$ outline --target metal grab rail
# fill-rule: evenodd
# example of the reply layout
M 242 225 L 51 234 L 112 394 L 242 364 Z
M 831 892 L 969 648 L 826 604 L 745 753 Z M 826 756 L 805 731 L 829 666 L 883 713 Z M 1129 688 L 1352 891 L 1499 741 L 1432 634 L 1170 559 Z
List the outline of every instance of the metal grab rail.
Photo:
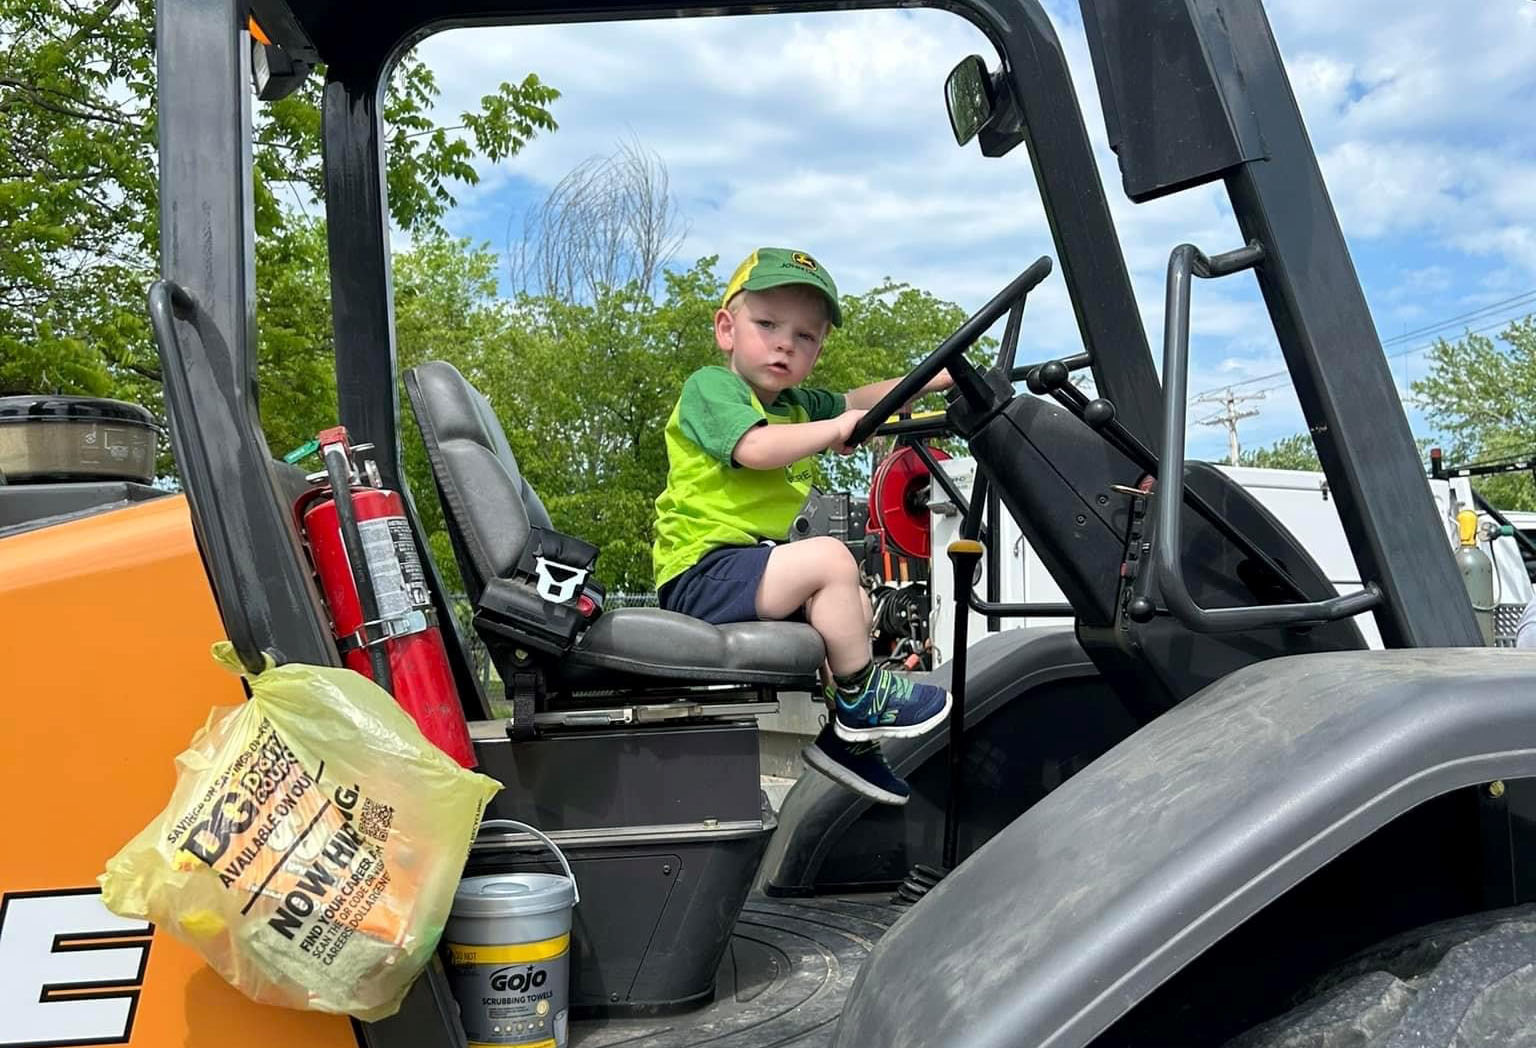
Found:
M 1147 621 L 1157 613 L 1149 594 L 1155 577 L 1169 612 L 1192 631 L 1209 633 L 1322 623 L 1346 618 L 1380 606 L 1383 596 L 1375 583 L 1367 583 L 1362 592 L 1313 602 L 1214 609 L 1200 608 L 1188 591 L 1181 562 L 1183 498 L 1165 496 L 1156 499 L 1156 527 L 1151 554 L 1135 583 L 1128 613 L 1137 621 Z M 1168 266 L 1163 367 L 1164 396 L 1162 456 L 1157 473 L 1160 491 L 1171 483 L 1182 489 L 1185 463 L 1185 438 L 1191 277 L 1212 278 L 1229 275 L 1255 266 L 1265 257 L 1261 245 L 1251 241 L 1246 247 L 1209 258 L 1192 245 L 1186 243 L 1173 249 Z
M 1070 603 L 1050 602 L 1005 603 L 985 601 L 975 596 L 973 590 L 967 604 L 973 611 L 984 616 L 1002 618 L 1043 617 L 1068 618 L 1075 617 L 1075 611 Z

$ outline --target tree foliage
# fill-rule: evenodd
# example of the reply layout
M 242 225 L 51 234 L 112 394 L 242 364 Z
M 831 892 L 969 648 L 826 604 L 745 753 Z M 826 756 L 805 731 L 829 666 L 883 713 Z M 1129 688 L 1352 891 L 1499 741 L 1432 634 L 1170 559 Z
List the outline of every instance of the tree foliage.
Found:
M 1498 337 L 1503 347 L 1483 335 L 1469 334 L 1457 342 L 1438 341 L 1427 356 L 1431 371 L 1411 387 L 1444 441 L 1447 458 L 1456 464 L 1530 458 L 1536 451 L 1536 316 L 1511 323 Z M 1529 474 L 1508 474 L 1476 478 L 1473 485 L 1494 505 L 1506 509 L 1536 509 L 1536 491 Z
M 663 429 L 686 377 L 697 368 L 724 361 L 713 339 L 712 318 L 724 289 L 713 257 L 662 275 L 662 287 L 653 295 L 634 282 L 619 288 L 600 287 L 593 301 L 574 301 L 554 295 L 523 295 L 509 302 L 496 297 L 493 255 L 463 241 L 425 240 L 396 259 L 397 330 L 402 367 L 435 357 L 451 361 L 486 394 L 502 423 L 522 472 L 541 496 L 557 525 L 601 547 L 600 574 L 612 588 L 640 590 L 650 587 L 655 498 L 664 486 L 667 466 Z M 963 320 L 963 310 L 925 293 L 889 281 L 869 293 L 843 297 L 844 327 L 833 333 L 809 382 L 839 390 L 904 373 Z M 407 475 L 441 566 L 453 562 L 419 440 L 409 424 L 405 432 Z M 821 456 L 823 488 L 865 490 L 873 457 Z
M 557 93 L 533 76 L 501 85 L 451 126 L 437 126 L 431 114 L 438 90 L 430 69 L 409 57 L 396 70 L 385 100 L 390 218 L 410 239 L 394 260 L 396 335 L 401 368 L 434 358 L 450 359 L 492 400 L 527 477 L 540 492 L 558 525 L 600 544 L 602 575 L 617 588 L 648 587 L 655 497 L 665 482 L 664 424 L 688 373 L 723 359 L 713 341 L 712 318 L 724 286 L 713 257 L 684 268 L 667 266 L 684 225 L 666 188 L 665 168 L 637 144 L 584 170 L 551 205 L 591 225 L 575 275 L 507 299 L 498 295 L 497 257 L 485 248 L 446 236 L 441 228 L 456 186 L 475 183 L 477 158 L 500 161 L 555 124 L 547 109 Z M 0 392 L 84 393 L 130 399 L 159 410 L 159 371 L 142 299 L 159 266 L 152 0 L 0 0 Z M 300 92 L 258 108 L 253 140 L 259 379 L 263 425 L 274 453 L 298 447 L 336 416 L 326 236 L 318 202 L 324 195 L 319 106 L 323 69 Z M 810 382 L 838 390 L 905 373 L 964 319 L 959 307 L 890 280 L 864 294 L 844 296 L 845 325 L 832 333 Z M 453 563 L 419 439 L 408 421 L 403 428 L 407 475 L 441 566 Z M 821 457 L 824 489 L 864 489 L 875 457 L 869 452 L 847 459 Z
M 140 392 L 159 377 L 152 358 L 144 353 L 148 324 L 142 307 L 147 262 L 157 238 L 154 192 L 154 152 L 152 0 L 77 5 L 59 0 L 0 0 L 0 392 L 60 391 L 99 395 Z
M 143 293 L 159 267 L 153 0 L 0 0 L 0 392 L 76 392 L 138 401 L 158 410 L 159 367 L 148 330 Z M 385 98 L 391 216 L 396 226 L 414 233 L 434 231 L 453 201 L 452 186 L 476 182 L 475 155 L 496 161 L 514 153 L 535 133 L 555 127 L 547 108 L 558 93 L 534 77 L 502 85 L 452 127 L 438 127 L 429 114 L 439 90 L 430 71 L 413 57 L 398 65 Z M 253 143 L 254 195 L 260 277 L 296 286 L 297 276 L 277 273 L 288 263 L 323 261 L 323 243 L 312 238 L 307 214 L 323 193 L 320 129 L 321 69 L 299 93 L 258 108 Z M 264 339 L 263 352 L 280 345 L 284 364 L 303 371 L 304 350 L 294 339 L 310 339 L 316 352 L 329 337 L 327 325 L 297 324 L 297 309 L 259 322 L 284 328 L 277 339 Z M 277 428 L 287 427 L 281 400 L 269 401 Z M 264 293 L 263 312 L 283 299 Z
M 1309 434 L 1301 433 L 1279 439 L 1267 447 L 1245 450 L 1240 453 L 1240 465 L 1263 468 L 1317 471 L 1322 468 L 1315 446 Z

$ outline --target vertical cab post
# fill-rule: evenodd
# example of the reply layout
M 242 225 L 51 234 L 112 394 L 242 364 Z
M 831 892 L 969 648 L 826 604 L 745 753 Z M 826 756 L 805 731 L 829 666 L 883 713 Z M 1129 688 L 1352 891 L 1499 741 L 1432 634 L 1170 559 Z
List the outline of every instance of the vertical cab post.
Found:
M 385 57 L 380 64 L 334 65 L 329 69 L 322 101 L 328 237 L 339 419 L 356 440 L 374 445 L 374 455 L 384 486 L 400 493 L 428 581 L 453 676 L 467 720 L 492 719 L 492 710 L 468 659 L 465 639 L 430 550 L 402 464 L 397 362 L 388 224 L 389 220 L 381 105 L 391 59 Z
M 248 665 L 254 651 L 265 649 L 282 661 L 337 663 L 289 512 L 274 486 L 270 454 L 260 428 L 255 363 L 254 237 L 251 169 L 250 47 L 244 3 L 233 0 L 160 0 L 157 9 L 157 106 L 159 114 L 162 283 L 152 295 L 174 451 L 183 476 L 197 540 L 227 631 Z

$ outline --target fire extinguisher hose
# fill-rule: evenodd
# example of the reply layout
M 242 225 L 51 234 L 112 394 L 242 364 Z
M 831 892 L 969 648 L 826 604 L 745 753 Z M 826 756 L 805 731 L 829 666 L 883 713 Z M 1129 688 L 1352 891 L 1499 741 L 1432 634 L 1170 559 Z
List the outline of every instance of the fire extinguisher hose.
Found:
M 387 653 L 379 638 L 368 637 L 368 631 L 379 622 L 378 605 L 351 496 L 350 470 L 345 450 L 340 444 L 326 446 L 324 456 L 329 483 L 335 503 L 340 532 L 364 621 L 360 629 L 361 639 L 368 653 L 374 681 L 393 696 L 393 684 Z

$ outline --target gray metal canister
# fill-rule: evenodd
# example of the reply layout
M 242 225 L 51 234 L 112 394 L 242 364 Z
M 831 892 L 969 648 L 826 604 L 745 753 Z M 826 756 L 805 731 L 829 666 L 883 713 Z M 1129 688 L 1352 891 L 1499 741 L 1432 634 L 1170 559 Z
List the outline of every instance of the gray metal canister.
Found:
M 538 873 L 514 873 L 464 878 L 458 887 L 443 939 L 449 977 L 470 1047 L 488 1046 L 526 1048 L 566 1048 L 568 1037 L 569 958 L 572 909 L 580 897 L 569 864 L 554 842 L 531 826 L 511 820 L 486 820 L 481 828 L 506 828 L 528 833 L 544 842 L 559 860 L 566 876 Z
M 1455 560 L 1468 592 L 1477 622 L 1485 644 L 1492 647 L 1495 643 L 1494 626 L 1495 603 L 1494 582 L 1494 571 L 1490 557 L 1481 549 L 1475 545 L 1459 547 L 1455 555 Z

